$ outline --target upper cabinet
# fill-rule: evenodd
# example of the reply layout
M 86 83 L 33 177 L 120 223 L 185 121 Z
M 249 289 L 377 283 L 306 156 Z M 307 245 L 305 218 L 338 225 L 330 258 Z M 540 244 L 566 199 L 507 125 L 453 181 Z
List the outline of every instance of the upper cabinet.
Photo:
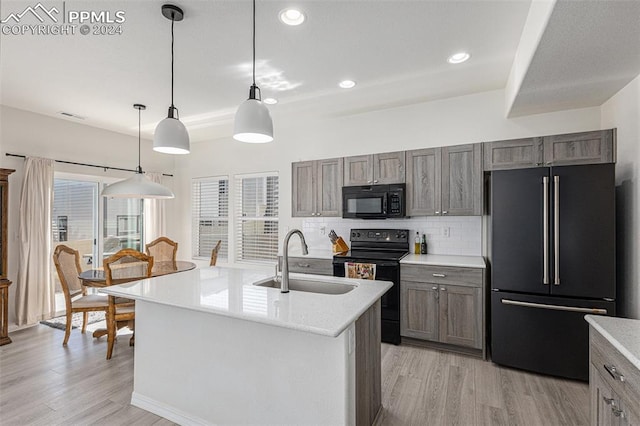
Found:
M 341 216 L 341 195 L 343 168 L 343 162 L 341 158 L 292 163 L 292 217 L 327 216 Z
M 615 162 L 615 130 L 612 129 L 608 130 L 577 133 L 544 137 L 544 158 L 545 164 L 554 165 L 569 165 L 611 163 Z
M 482 144 L 469 144 L 440 148 L 436 148 L 407 151 L 407 216 L 441 215 L 459 216 L 466 215 L 482 215 Z
M 489 142 L 484 143 L 484 170 L 513 169 L 546 166 L 609 163 L 615 162 L 615 129 L 587 132 L 541 137 Z
M 401 183 L 405 182 L 405 151 L 396 152 L 366 155 L 348 157 L 344 158 L 344 186 L 383 184 Z

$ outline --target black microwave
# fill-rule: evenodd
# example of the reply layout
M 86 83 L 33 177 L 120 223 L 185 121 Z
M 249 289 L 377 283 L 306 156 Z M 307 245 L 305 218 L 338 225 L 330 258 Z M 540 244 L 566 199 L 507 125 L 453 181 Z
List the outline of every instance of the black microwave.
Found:
M 405 199 L 406 188 L 405 184 L 391 184 L 385 185 L 347 186 L 342 188 L 342 218 L 349 218 L 372 219 L 403 218 L 406 216 L 406 206 Z

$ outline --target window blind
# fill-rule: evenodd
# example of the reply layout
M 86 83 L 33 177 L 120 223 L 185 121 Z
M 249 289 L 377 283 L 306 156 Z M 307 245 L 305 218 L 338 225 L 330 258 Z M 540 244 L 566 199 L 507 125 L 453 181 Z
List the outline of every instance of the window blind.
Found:
M 235 182 L 235 258 L 237 262 L 264 263 L 270 263 L 277 259 L 278 247 L 278 215 L 279 193 L 278 176 L 276 172 L 272 173 L 245 175 L 235 175 Z
M 54 244 L 79 240 L 90 240 L 89 253 L 93 244 L 95 225 L 97 218 L 95 199 L 97 188 L 97 183 L 55 178 L 54 183 L 54 202 L 52 220 L 53 240 Z
M 218 241 L 222 241 L 218 255 L 218 259 L 228 259 L 229 195 L 229 180 L 227 176 L 220 177 L 200 178 L 193 179 L 192 188 L 192 233 L 193 257 L 210 258 L 213 249 Z

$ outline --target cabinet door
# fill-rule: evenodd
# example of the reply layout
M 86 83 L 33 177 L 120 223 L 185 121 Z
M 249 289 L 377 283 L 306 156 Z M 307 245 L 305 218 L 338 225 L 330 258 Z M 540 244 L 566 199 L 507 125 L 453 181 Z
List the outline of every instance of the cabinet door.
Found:
M 543 155 L 543 138 L 526 138 L 524 139 L 518 139 L 483 143 L 484 158 L 483 167 L 485 171 L 508 169 L 515 169 L 532 167 L 536 167 L 542 165 L 544 160 Z
M 405 183 L 405 151 L 397 152 L 375 154 L 373 158 L 373 184 L 380 184 Z
M 482 215 L 482 188 L 483 174 L 481 164 L 482 144 L 470 144 L 442 148 L 442 214 L 451 216 Z
M 482 300 L 481 289 L 472 287 L 445 285 L 441 285 L 439 292 L 439 338 L 440 342 L 482 349 Z
M 619 417 L 614 416 L 614 410 L 619 403 L 618 399 L 611 388 L 601 375 L 597 368 L 592 364 L 590 364 L 590 378 L 589 376 L 591 423 L 592 426 L 610 425 L 620 425 Z
M 343 162 L 342 158 L 322 160 L 316 162 L 317 178 L 317 188 L 316 215 L 327 216 L 334 216 L 339 217 L 342 213 L 342 200 L 341 191 L 343 179 Z
M 403 336 L 427 340 L 438 340 L 438 286 L 434 284 L 403 281 L 401 284 L 401 335 Z
M 544 151 L 545 163 L 556 165 L 573 165 L 586 164 L 609 163 L 615 162 L 615 131 L 611 129 L 607 130 L 578 133 L 544 137 Z
M 407 173 L 406 179 L 407 199 L 407 216 L 439 215 L 441 210 L 441 148 L 432 148 L 430 149 L 413 150 L 406 153 Z
M 344 157 L 344 186 L 363 185 L 368 185 L 373 183 L 373 155 L 364 155 L 360 156 Z
M 292 163 L 292 217 L 306 217 L 315 215 L 316 210 L 315 201 L 316 203 L 315 165 L 314 161 Z

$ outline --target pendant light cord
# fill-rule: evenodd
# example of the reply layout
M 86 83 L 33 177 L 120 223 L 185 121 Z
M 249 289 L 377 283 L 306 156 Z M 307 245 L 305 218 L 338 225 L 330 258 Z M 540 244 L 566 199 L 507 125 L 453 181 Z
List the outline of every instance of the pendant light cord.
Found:
M 138 126 L 138 139 L 139 147 L 138 152 L 139 156 L 137 172 L 138 173 L 142 174 L 141 161 L 141 110 L 142 109 L 138 108 L 139 115 Z
M 174 108 L 174 26 L 175 18 L 174 14 L 172 14 L 171 25 L 171 107 Z
M 254 87 L 256 85 L 255 78 L 256 56 L 256 4 L 256 0 L 253 0 L 253 83 Z

